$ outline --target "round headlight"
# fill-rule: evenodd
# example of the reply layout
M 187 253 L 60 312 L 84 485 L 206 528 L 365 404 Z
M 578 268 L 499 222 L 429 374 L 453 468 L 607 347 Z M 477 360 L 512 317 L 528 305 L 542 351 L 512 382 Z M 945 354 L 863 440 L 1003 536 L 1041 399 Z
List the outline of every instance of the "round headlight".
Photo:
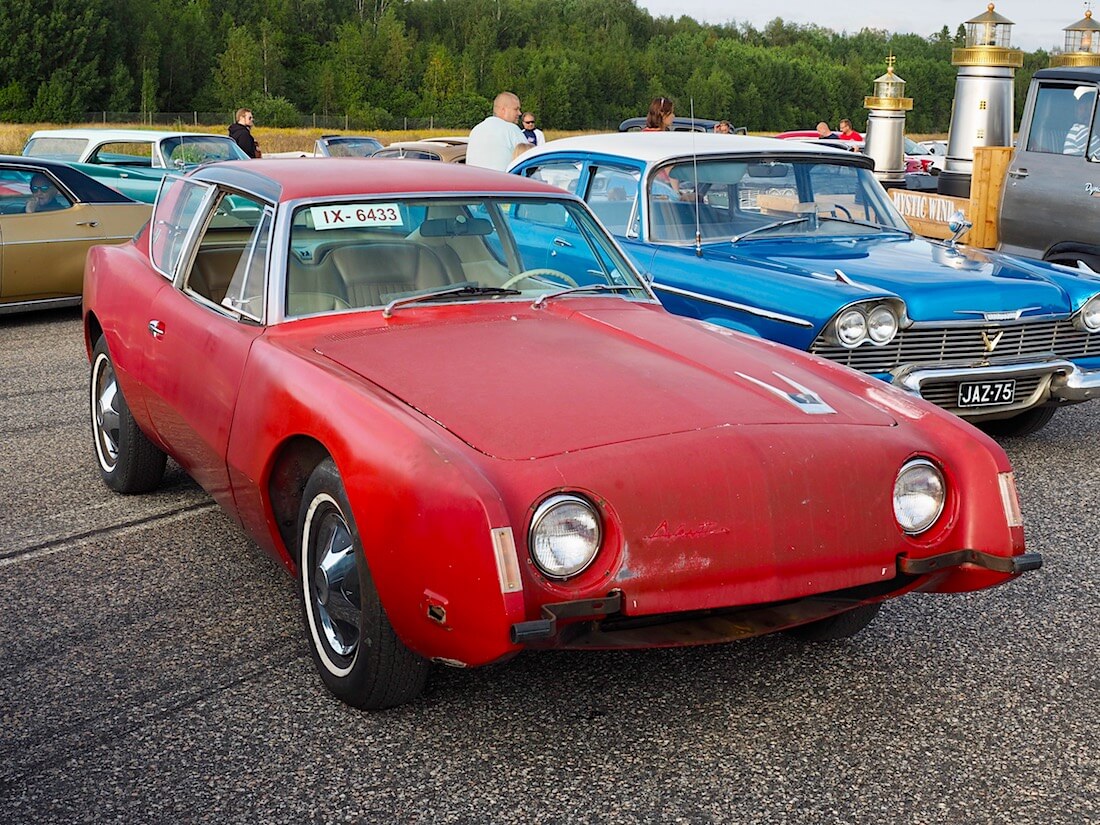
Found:
M 859 310 L 851 309 L 841 314 L 836 322 L 836 334 L 839 341 L 844 347 L 855 348 L 867 338 L 867 320 Z
M 896 479 L 893 494 L 893 504 L 895 517 L 902 530 L 908 534 L 916 534 L 927 530 L 939 517 L 943 510 L 945 499 L 945 483 L 942 473 L 927 459 L 916 459 L 903 466 Z
M 529 534 L 529 546 L 533 559 L 540 570 L 549 577 L 563 579 L 579 573 L 591 563 L 600 547 L 602 530 L 599 516 L 593 505 L 579 496 L 561 494 L 550 497 L 539 506 L 534 514 Z
M 1100 296 L 1095 296 L 1084 305 L 1079 315 L 1080 324 L 1085 329 L 1090 332 L 1100 331 Z
M 896 315 L 888 306 L 878 306 L 869 313 L 867 320 L 868 336 L 873 343 L 881 345 L 890 342 L 897 332 L 899 324 Z

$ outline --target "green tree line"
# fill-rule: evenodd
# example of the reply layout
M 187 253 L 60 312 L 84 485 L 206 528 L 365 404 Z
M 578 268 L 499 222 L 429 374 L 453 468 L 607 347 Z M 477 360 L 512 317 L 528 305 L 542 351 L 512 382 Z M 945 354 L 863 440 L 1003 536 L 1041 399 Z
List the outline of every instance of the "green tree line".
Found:
M 728 119 L 755 132 L 810 127 L 818 121 L 849 117 L 861 128 L 867 118 L 863 103 L 891 53 L 915 103 L 906 125 L 911 133 L 947 131 L 957 70 L 950 63 L 951 47 L 962 44 L 963 28 L 946 26 L 926 36 L 862 29 L 853 35 L 774 19 L 761 30 L 746 24 L 709 25 L 687 18 L 653 17 L 631 0 L 235 0 L 2 0 L 0 14 L 0 116 L 10 121 L 72 121 L 91 111 L 134 112 L 227 111 L 249 105 L 264 125 L 298 125 L 302 113 L 347 116 L 372 128 L 390 128 L 401 117 L 429 118 L 442 127 L 468 128 L 486 116 L 497 91 L 514 90 L 547 128 L 574 130 L 611 127 L 624 118 L 643 114 L 650 98 L 664 95 L 677 101 L 678 113 Z M 1047 53 L 1027 53 L 1023 70 L 1017 72 L 1017 107 L 1032 71 L 1047 64 Z

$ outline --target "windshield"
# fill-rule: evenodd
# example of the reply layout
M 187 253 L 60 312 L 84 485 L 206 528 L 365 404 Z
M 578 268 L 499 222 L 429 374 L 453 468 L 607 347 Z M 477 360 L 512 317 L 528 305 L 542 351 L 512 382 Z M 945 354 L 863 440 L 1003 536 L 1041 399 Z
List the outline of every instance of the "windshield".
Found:
M 161 151 L 168 164 L 178 167 L 191 166 L 207 162 L 233 160 L 247 160 L 248 156 L 240 148 L 232 138 L 217 136 L 187 136 L 182 135 L 164 139 L 161 143 Z
M 324 145 L 327 149 L 330 156 L 337 157 L 369 157 L 382 148 L 382 144 L 376 139 L 367 137 L 357 138 L 330 138 L 324 140 Z
M 847 237 L 885 231 L 909 233 L 909 228 L 869 169 L 825 158 L 783 159 L 735 159 L 705 158 L 694 161 L 689 159 L 660 167 L 648 180 L 648 238 L 655 242 L 694 243 L 697 227 L 703 241 L 729 241 L 736 238 L 767 239 L 783 236 Z
M 577 291 L 577 296 L 607 295 L 609 300 L 633 299 L 652 300 L 639 278 L 581 202 L 550 197 L 512 198 L 485 195 L 454 198 L 370 198 L 312 203 L 296 208 L 292 220 L 286 282 L 286 313 L 289 317 L 356 308 L 382 308 L 394 301 L 421 296 L 433 303 L 486 300 L 531 300 L 578 286 L 626 287 L 631 289 Z

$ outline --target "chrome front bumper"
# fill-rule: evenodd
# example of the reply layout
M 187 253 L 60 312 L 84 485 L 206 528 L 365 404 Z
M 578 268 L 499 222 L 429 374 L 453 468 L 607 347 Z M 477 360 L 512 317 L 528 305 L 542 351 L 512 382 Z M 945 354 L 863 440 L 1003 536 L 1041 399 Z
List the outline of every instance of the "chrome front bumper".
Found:
M 968 417 L 1023 411 L 1047 402 L 1076 403 L 1100 398 L 1100 370 L 1084 370 L 1068 360 L 1054 358 L 1040 361 L 990 363 L 981 365 L 905 366 L 892 373 L 890 380 L 892 384 L 912 394 L 923 397 L 930 384 L 942 385 L 961 382 L 1018 379 L 1039 379 L 1032 391 L 1024 398 L 1010 404 L 960 408 L 941 404 L 956 414 Z

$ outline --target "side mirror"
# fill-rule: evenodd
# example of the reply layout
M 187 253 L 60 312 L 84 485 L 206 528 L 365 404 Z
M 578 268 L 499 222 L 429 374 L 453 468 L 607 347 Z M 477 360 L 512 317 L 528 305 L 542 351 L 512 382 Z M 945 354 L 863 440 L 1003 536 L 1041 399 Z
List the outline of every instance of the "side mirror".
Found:
M 961 210 L 956 210 L 950 217 L 948 223 L 949 230 L 953 233 L 953 237 L 949 240 L 949 245 L 953 247 L 963 235 L 971 229 L 973 225 Z

